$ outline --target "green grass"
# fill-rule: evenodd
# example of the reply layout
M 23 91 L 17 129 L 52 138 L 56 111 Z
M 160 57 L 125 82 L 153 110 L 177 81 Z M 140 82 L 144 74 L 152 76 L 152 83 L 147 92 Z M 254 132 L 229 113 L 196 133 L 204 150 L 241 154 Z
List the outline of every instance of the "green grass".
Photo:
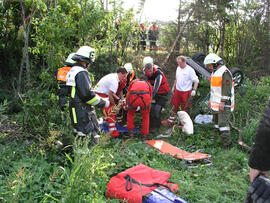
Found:
M 173 157 L 159 152 L 138 139 L 117 141 L 110 138 L 106 143 L 93 147 L 85 154 L 81 154 L 71 151 L 63 151 L 54 147 L 53 143 L 54 139 L 60 139 L 61 132 L 67 133 L 69 129 L 57 124 L 61 127 L 52 131 L 53 127 L 47 130 L 51 133 L 45 137 L 41 143 L 31 140 L 31 136 L 23 136 L 19 140 L 7 141 L 8 133 L 0 133 L 0 202 L 120 202 L 116 200 L 110 200 L 105 197 L 106 186 L 110 178 L 120 172 L 141 163 L 155 169 L 172 173 L 169 181 L 179 184 L 180 190 L 179 196 L 189 202 L 200 202 L 204 203 L 221 202 L 243 202 L 249 186 L 249 175 L 248 160 L 249 154 L 237 145 L 238 131 L 232 130 L 233 147 L 225 152 L 222 148 L 221 138 L 215 134 L 211 124 L 203 125 L 194 125 L 195 135 L 185 135 L 179 129 L 175 129 L 171 137 L 164 140 L 191 153 L 199 149 L 204 153 L 210 154 L 212 165 L 196 164 L 189 164 Z M 250 80 L 246 83 L 247 90 L 245 95 L 238 95 L 240 91 L 237 92 L 236 107 L 232 117 L 233 124 L 242 130 L 243 139 L 248 145 L 252 144 L 254 136 L 257 130 L 260 118 L 269 96 L 269 79 L 264 79 L 254 85 Z M 198 95 L 194 101 L 194 111 L 190 113 L 193 118 L 196 114 L 201 101 L 206 95 L 207 90 Z M 168 105 L 162 114 L 163 118 L 167 118 L 169 113 Z M 150 136 L 154 138 L 160 133 L 164 133 L 167 129 L 162 127 L 160 131 Z M 79 147 L 77 141 L 73 144 L 75 152 Z M 141 119 L 136 118 L 137 127 Z M 87 142 L 81 148 L 86 150 Z

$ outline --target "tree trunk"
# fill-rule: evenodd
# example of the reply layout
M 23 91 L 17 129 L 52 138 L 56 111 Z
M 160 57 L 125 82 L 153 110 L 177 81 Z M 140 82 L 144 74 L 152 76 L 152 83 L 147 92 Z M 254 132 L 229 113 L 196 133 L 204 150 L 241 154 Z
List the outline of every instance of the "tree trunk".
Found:
M 18 82 L 17 92 L 19 93 L 21 92 L 22 80 L 24 65 L 26 69 L 27 87 L 29 89 L 31 88 L 30 71 L 30 67 L 28 51 L 29 41 L 30 26 L 31 24 L 32 18 L 35 12 L 35 8 L 34 10 L 31 16 L 31 13 L 26 19 L 25 17 L 25 2 L 26 1 L 22 0 L 19 2 L 21 3 L 22 15 L 22 20 L 24 35 L 23 33 L 24 39 L 24 46 L 22 52 L 22 60 L 21 62 L 19 75 Z M 34 9 L 34 6 L 33 7 Z
M 167 63 L 170 57 L 174 50 L 177 43 L 178 42 L 181 35 L 186 25 L 194 11 L 194 9 L 193 9 L 189 12 L 188 17 L 185 22 L 180 29 L 180 30 L 174 41 L 173 45 L 171 46 L 170 50 L 165 59 L 163 62 L 161 67 L 165 67 L 165 66 Z
M 180 23 L 181 14 L 182 0 L 179 0 L 179 8 L 178 12 L 177 25 L 177 33 L 179 33 L 181 28 L 181 23 L 180 25 L 181 21 Z M 176 48 L 175 48 L 178 53 L 180 50 L 180 45 L 179 38 L 176 45 Z

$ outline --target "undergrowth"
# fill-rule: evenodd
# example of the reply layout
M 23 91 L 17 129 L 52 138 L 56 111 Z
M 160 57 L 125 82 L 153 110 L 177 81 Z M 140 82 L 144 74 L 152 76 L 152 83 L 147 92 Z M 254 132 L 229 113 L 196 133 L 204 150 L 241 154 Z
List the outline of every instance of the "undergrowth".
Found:
M 138 138 L 131 140 L 118 140 L 110 139 L 98 146 L 87 148 L 87 140 L 81 148 L 77 141 L 69 141 L 74 147 L 59 148 L 53 143 L 60 139 L 65 140 L 66 137 L 72 137 L 69 127 L 68 112 L 55 114 L 49 104 L 37 104 L 32 108 L 43 108 L 48 109 L 31 109 L 31 104 L 24 104 L 24 119 L 28 119 L 27 127 L 20 138 L 12 141 L 7 139 L 7 133 L 0 135 L 0 200 L 4 202 L 118 202 L 118 200 L 110 200 L 105 197 L 106 186 L 110 178 L 120 172 L 141 163 L 155 169 L 171 172 L 170 181 L 180 185 L 180 197 L 190 202 L 243 202 L 249 186 L 248 167 L 248 154 L 237 143 L 239 132 L 232 129 L 233 147 L 227 151 L 223 151 L 220 137 L 215 134 L 211 124 L 203 125 L 194 124 L 195 134 L 191 135 L 183 134 L 180 129 L 175 128 L 171 137 L 163 139 L 166 141 L 189 152 L 200 151 L 211 155 L 211 165 L 198 164 L 191 164 L 161 153 L 147 145 Z M 236 91 L 236 107 L 231 117 L 232 125 L 240 129 L 245 142 L 251 146 L 263 111 L 266 105 L 269 96 L 270 78 L 263 78 L 258 82 L 246 80 L 245 84 Z M 201 92 L 194 98 L 191 113 L 193 118 L 199 113 L 209 113 L 201 101 L 208 96 L 206 89 L 208 81 L 200 83 Z M 167 132 L 163 126 L 158 132 L 148 136 L 155 138 L 158 134 Z M 30 116 L 32 112 L 43 115 L 40 121 Z M 41 141 L 28 135 L 27 128 L 34 128 L 30 132 L 39 137 Z M 47 121 L 45 117 L 52 118 L 51 123 L 39 126 L 41 121 Z M 163 112 L 163 117 L 167 118 L 169 114 L 169 105 Z M 4 113 L 7 103 L 3 103 L 0 107 Z M 41 92 L 32 97 L 34 103 L 38 98 Z M 55 102 L 54 96 L 48 98 L 48 102 Z

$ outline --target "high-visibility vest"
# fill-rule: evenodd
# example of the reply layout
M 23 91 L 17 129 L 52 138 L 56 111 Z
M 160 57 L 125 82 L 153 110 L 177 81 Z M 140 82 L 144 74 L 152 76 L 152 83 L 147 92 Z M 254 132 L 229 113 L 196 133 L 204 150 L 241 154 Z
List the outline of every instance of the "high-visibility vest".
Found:
M 57 73 L 57 80 L 61 81 L 66 82 L 66 77 L 68 73 L 71 69 L 73 67 L 69 67 L 65 66 L 65 67 L 60 68 Z
M 155 28 L 152 24 L 150 27 L 150 30 L 158 30 L 158 27 L 156 25 Z
M 210 106 L 213 111 L 219 111 L 219 107 L 222 99 L 230 100 L 231 102 L 232 103 L 228 106 L 227 107 L 231 107 L 230 108 L 232 112 L 234 109 L 235 104 L 234 103 L 234 85 L 232 81 L 231 88 L 231 96 L 222 96 L 222 77 L 225 71 L 228 71 L 232 78 L 232 75 L 225 65 L 223 65 L 212 74 L 211 78 L 211 82 L 210 86 L 211 90 L 210 101 Z M 226 107 L 226 105 L 224 106 Z

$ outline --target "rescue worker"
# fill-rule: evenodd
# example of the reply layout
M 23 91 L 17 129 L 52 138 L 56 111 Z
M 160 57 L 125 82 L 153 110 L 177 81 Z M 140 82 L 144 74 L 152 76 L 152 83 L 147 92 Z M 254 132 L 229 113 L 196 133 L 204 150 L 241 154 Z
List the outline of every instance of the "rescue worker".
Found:
M 148 56 L 143 59 L 143 64 L 144 68 L 143 70 L 145 75 L 150 83 L 153 87 L 152 99 L 152 103 L 150 113 L 150 130 L 153 132 L 159 129 L 161 124 L 161 111 L 162 109 L 165 105 L 168 99 L 168 96 L 170 89 L 169 85 L 165 76 L 158 66 L 153 63 L 153 58 L 152 58 Z
M 143 139 L 145 139 L 149 132 L 149 116 L 150 108 L 152 97 L 152 86 L 147 81 L 143 80 L 135 79 L 137 80 L 133 80 L 129 86 L 126 100 L 127 102 L 127 127 L 131 135 L 131 137 L 133 137 L 133 133 L 131 131 L 134 129 L 134 120 L 135 114 L 137 110 L 141 112 L 142 119 L 141 132 L 143 136 Z
M 153 22 L 153 24 L 149 27 L 148 34 L 148 38 L 150 42 L 150 51 L 157 50 L 157 47 L 156 42 L 159 36 L 159 29 L 155 22 Z
M 134 71 L 131 63 L 126 63 L 124 66 L 124 67 L 127 71 L 128 75 L 127 73 L 127 78 L 125 86 L 123 90 L 123 94 L 126 95 L 129 85 L 134 79 L 136 79 L 135 73 Z
M 179 111 L 179 106 L 181 107 L 181 111 L 186 111 L 188 114 L 190 107 L 191 103 L 190 101 L 191 97 L 196 95 L 197 88 L 198 86 L 199 80 L 193 68 L 186 64 L 186 58 L 183 56 L 178 56 L 176 60 L 178 64 L 178 66 L 176 70 L 176 78 L 174 82 L 172 90 L 173 94 L 170 105 L 173 107 L 173 113 L 171 114 L 169 119 L 162 123 L 165 123 L 170 126 L 174 125 L 177 111 Z M 193 88 L 192 90 L 192 86 L 193 84 Z
M 76 62 L 71 59 L 75 54 L 76 53 L 70 53 L 65 62 L 65 66 L 59 69 L 57 73 L 57 79 L 59 82 L 58 97 L 59 95 L 59 106 L 62 112 L 63 110 L 64 112 L 65 107 L 67 103 L 68 98 L 67 98 L 70 94 L 70 86 L 67 86 L 66 83 L 66 77 L 68 73 L 72 67 Z
M 118 50 L 119 48 L 119 44 L 122 37 L 121 38 L 120 27 L 120 20 L 116 20 L 115 23 L 115 27 L 117 34 L 116 32 L 115 43 L 115 49 Z
M 144 52 L 146 49 L 146 37 L 147 39 L 146 29 L 144 25 L 144 23 L 141 23 L 139 27 L 139 34 L 138 32 L 139 36 L 139 51 L 141 48 Z
M 262 117 L 256 135 L 254 145 L 253 145 L 248 164 L 250 168 L 250 181 L 253 182 L 256 177 L 260 174 L 262 174 L 268 177 L 268 172 L 270 169 L 270 147 L 269 149 L 270 143 L 270 98 L 269 96 L 268 103 L 268 104 Z
M 115 138 L 119 136 L 119 132 L 117 130 L 115 125 L 116 123 L 116 119 L 115 114 L 118 109 L 122 104 L 121 100 L 123 100 L 123 96 L 122 98 L 117 95 L 117 91 L 120 84 L 121 83 L 126 80 L 127 72 L 125 68 L 121 67 L 117 69 L 117 73 L 111 73 L 107 75 L 100 79 L 96 86 L 95 92 L 101 97 L 104 98 L 108 98 L 111 104 L 107 107 L 103 108 L 104 115 L 105 119 L 108 123 L 109 127 L 109 131 L 111 135 L 111 136 Z
M 100 132 L 94 108 L 92 107 L 95 106 L 101 108 L 109 106 L 109 101 L 102 99 L 95 94 L 91 89 L 91 81 L 87 70 L 90 65 L 94 62 L 95 58 L 95 54 L 94 49 L 88 46 L 81 46 L 72 58 L 76 63 L 67 74 L 67 85 L 71 87 L 70 104 L 70 114 L 71 120 L 74 130 L 75 136 L 82 138 L 90 138 L 93 145 L 97 144 L 100 138 Z
M 243 203 L 254 202 L 270 202 L 270 186 L 269 182 L 270 158 L 270 147 L 269 149 L 270 143 L 270 97 L 268 100 L 268 104 L 261 119 L 256 135 L 252 149 L 249 159 L 248 164 L 250 168 L 250 172 L 249 174 L 251 185 L 248 191 L 248 193 Z
M 213 115 L 213 120 L 215 129 L 218 129 L 221 135 L 223 141 L 223 145 L 224 149 L 230 149 L 231 143 L 231 135 L 229 123 L 230 112 L 234 111 L 234 86 L 231 72 L 229 70 L 224 64 L 223 60 L 220 57 L 213 53 L 209 53 L 204 60 L 204 64 L 212 71 L 210 87 L 210 99 L 208 102 L 208 107 L 212 109 Z

